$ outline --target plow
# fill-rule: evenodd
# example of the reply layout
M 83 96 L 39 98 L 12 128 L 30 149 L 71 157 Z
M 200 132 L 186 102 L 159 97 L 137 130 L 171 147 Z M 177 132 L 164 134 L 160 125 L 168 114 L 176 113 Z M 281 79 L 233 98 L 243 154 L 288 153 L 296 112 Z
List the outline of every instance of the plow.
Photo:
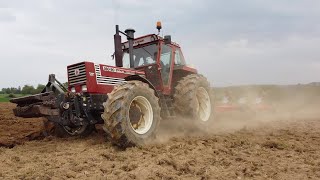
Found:
M 216 103 L 215 108 L 215 112 L 218 114 L 223 114 L 228 115 L 226 114 L 236 112 L 245 113 L 249 113 L 253 115 L 256 115 L 265 113 L 269 114 L 275 112 L 276 110 L 274 106 L 265 96 L 265 92 L 262 92 L 258 93 L 254 96 L 249 97 L 248 95 L 243 94 L 241 95 L 237 98 L 233 97 L 230 92 L 226 91 L 221 99 L 221 101 Z
M 195 128 L 204 129 L 213 118 L 214 104 L 211 87 L 207 79 L 195 69 L 187 65 L 180 46 L 171 40 L 171 36 L 162 37 L 156 34 L 151 34 L 135 38 L 133 29 L 128 29 L 122 32 L 116 24 L 114 39 L 114 52 L 115 66 L 94 63 L 85 61 L 67 66 L 68 87 L 64 87 L 56 78 L 54 74 L 49 75 L 49 82 L 40 94 L 12 99 L 11 102 L 17 104 L 14 110 L 15 116 L 26 118 L 44 117 L 54 124 L 56 131 L 69 136 L 86 136 L 95 130 L 95 124 L 101 124 L 109 139 L 114 144 L 121 147 L 146 145 L 154 140 L 161 121 L 174 121 L 176 116 L 181 116 L 191 120 Z M 157 30 L 161 31 L 161 23 L 157 22 Z M 128 41 L 122 42 L 122 36 L 126 37 Z

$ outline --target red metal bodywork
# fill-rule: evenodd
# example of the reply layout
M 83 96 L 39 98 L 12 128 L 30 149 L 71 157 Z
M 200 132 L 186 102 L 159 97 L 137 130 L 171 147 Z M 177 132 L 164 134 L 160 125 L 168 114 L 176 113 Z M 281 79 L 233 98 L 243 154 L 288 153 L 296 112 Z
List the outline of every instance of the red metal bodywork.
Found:
M 99 64 L 95 64 L 92 62 L 83 62 L 71 65 L 66 69 L 68 69 L 84 63 L 85 65 L 86 81 L 81 83 L 77 83 L 77 84 L 70 86 L 68 88 L 71 92 L 71 88 L 75 87 L 75 91 L 79 93 L 82 92 L 82 85 L 86 85 L 87 89 L 85 92 L 96 94 L 103 94 L 110 93 L 113 89 L 116 84 L 120 84 L 122 79 L 124 81 L 125 78 L 132 75 L 144 75 L 144 72 L 141 71 L 124 68 L 117 67 L 108 65 Z M 69 85 L 70 83 L 70 74 L 68 74 L 68 79 Z M 118 83 L 109 83 L 111 82 L 120 82 Z
M 192 73 L 197 73 L 196 69 L 186 66 L 179 67 L 175 67 L 174 61 L 176 49 L 180 49 L 181 56 L 184 60 L 183 54 L 178 44 L 175 43 L 167 44 L 171 49 L 172 52 L 171 67 L 169 74 L 169 81 L 168 85 L 164 85 L 162 80 L 161 71 L 161 65 L 160 60 L 161 48 L 164 43 L 163 38 L 154 34 L 144 36 L 134 39 L 134 48 L 137 48 L 156 43 L 158 44 L 158 52 L 157 59 L 155 64 L 151 64 L 134 69 L 128 68 L 124 68 L 107 65 L 99 64 L 95 64 L 91 62 L 84 62 L 79 63 L 71 65 L 67 67 L 68 73 L 68 81 L 69 85 L 68 88 L 70 91 L 75 87 L 75 92 L 80 93 L 85 91 L 82 91 L 82 86 L 86 85 L 86 93 L 103 94 L 110 93 L 113 89 L 115 85 L 119 84 L 124 81 L 129 76 L 135 75 L 139 75 L 144 77 L 150 81 L 157 91 L 161 91 L 164 95 L 170 95 L 177 81 L 181 79 L 181 76 Z M 79 70 L 75 68 L 80 65 L 85 64 L 85 72 L 86 82 L 80 81 L 77 83 L 70 83 L 70 76 L 72 76 L 72 79 L 76 79 L 76 73 L 80 74 L 81 69 Z M 150 68 L 152 66 L 156 69 L 156 73 L 150 74 L 146 73 L 146 68 Z M 127 42 L 122 43 L 123 49 L 127 49 Z M 85 75 L 81 75 L 82 77 Z

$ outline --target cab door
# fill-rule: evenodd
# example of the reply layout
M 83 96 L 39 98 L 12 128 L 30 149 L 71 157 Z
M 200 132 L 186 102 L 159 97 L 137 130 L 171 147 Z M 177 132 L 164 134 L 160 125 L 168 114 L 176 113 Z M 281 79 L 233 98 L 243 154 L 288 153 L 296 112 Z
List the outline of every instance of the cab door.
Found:
M 165 94 L 169 95 L 171 92 L 171 83 L 173 68 L 172 69 L 174 59 L 173 52 L 173 48 L 171 45 L 167 45 L 163 43 L 162 43 L 161 47 L 161 51 L 159 59 L 160 70 L 163 88 L 163 94 Z
M 151 64 L 145 67 L 144 66 L 144 70 L 146 77 L 152 84 L 155 88 L 155 89 L 159 91 L 163 90 L 163 84 L 161 82 L 162 77 L 161 76 L 160 69 L 161 69 L 157 63 L 153 64 Z

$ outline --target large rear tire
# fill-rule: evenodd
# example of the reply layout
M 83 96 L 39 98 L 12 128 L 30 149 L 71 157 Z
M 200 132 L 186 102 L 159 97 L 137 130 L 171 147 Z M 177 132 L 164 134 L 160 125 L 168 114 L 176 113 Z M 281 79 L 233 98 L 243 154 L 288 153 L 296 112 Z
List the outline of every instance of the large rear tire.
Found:
M 112 143 L 120 147 L 126 147 L 134 145 L 138 146 L 142 146 L 147 144 L 154 140 L 160 121 L 160 109 L 158 99 L 155 95 L 154 90 L 149 87 L 148 84 L 138 81 L 130 81 L 115 87 L 113 91 L 108 94 L 108 100 L 104 104 L 105 110 L 101 117 L 104 119 L 104 130 L 107 132 Z
M 197 74 L 192 74 L 185 77 L 180 80 L 175 88 L 174 99 L 174 107 L 177 112 L 183 116 L 191 118 L 192 122 L 196 127 L 206 130 L 208 123 L 212 120 L 214 115 L 213 107 L 213 98 L 211 89 L 210 84 L 204 76 Z

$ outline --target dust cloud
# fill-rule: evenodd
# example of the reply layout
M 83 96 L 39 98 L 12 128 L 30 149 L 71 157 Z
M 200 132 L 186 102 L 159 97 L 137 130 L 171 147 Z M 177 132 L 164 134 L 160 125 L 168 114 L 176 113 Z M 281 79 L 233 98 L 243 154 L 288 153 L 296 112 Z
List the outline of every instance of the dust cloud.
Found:
M 195 127 L 197 123 L 197 120 L 187 117 L 179 116 L 172 120 L 168 119 L 162 120 L 160 129 L 158 135 L 158 143 L 164 143 L 174 137 L 202 137 L 230 133 L 234 133 L 239 131 L 269 127 L 276 123 L 278 127 L 287 123 L 298 121 L 305 121 L 319 119 L 320 115 L 319 107 L 320 103 L 320 88 L 312 86 L 268 86 L 264 87 L 258 86 L 245 86 L 241 87 L 221 88 L 213 91 L 215 106 L 213 116 L 208 124 L 201 129 Z M 237 108 L 233 110 L 228 110 L 223 112 L 219 111 L 219 107 L 225 105 L 223 101 L 227 95 L 229 101 L 227 104 Z M 260 104 L 268 108 L 257 108 Z M 240 103 L 238 102 L 245 99 L 245 103 Z M 259 103 L 256 102 L 258 98 Z

